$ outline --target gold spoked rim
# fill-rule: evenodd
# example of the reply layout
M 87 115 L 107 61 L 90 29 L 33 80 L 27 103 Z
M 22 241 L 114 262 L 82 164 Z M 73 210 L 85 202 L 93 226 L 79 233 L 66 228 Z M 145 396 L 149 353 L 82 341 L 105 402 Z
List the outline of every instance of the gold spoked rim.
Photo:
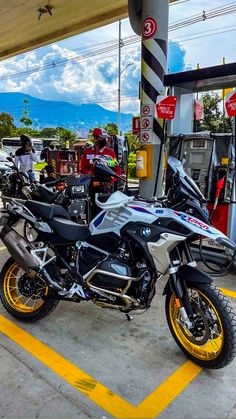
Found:
M 221 320 L 216 308 L 210 300 L 200 291 L 196 289 L 189 289 L 189 295 L 191 303 L 194 307 L 199 318 L 202 322 L 202 327 L 203 329 L 201 338 L 195 338 L 187 328 L 183 324 L 179 309 L 176 305 L 175 300 L 175 295 L 173 294 L 170 301 L 169 310 L 170 320 L 176 336 L 184 348 L 193 356 L 198 359 L 207 361 L 216 359 L 222 350 L 224 343 L 224 334 Z
M 25 313 L 33 313 L 39 309 L 45 302 L 42 298 L 42 295 L 47 295 L 48 289 L 43 282 L 37 284 L 37 289 L 34 290 L 27 295 L 23 295 L 19 288 L 19 281 L 22 280 L 24 274 L 27 281 L 27 276 L 19 265 L 15 261 L 9 268 L 6 273 L 4 278 L 3 289 L 5 298 L 7 302 L 12 308 L 18 312 Z M 34 279 L 29 278 L 28 281 L 34 281 Z

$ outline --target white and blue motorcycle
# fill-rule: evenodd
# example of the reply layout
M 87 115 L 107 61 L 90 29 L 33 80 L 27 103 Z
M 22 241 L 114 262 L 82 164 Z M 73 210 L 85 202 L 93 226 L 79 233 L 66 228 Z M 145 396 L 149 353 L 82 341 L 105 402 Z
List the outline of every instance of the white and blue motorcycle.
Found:
M 234 251 L 236 245 L 223 234 L 207 223 L 181 211 L 134 199 L 118 191 L 111 195 L 106 202 L 101 202 L 97 195 L 96 203 L 102 210 L 92 221 L 90 226 L 80 225 L 71 221 L 65 209 L 59 206 L 28 200 L 25 205 L 12 203 L 8 205 L 8 214 L 1 219 L 3 227 L 0 236 L 11 256 L 2 268 L 0 283 L 0 296 L 4 307 L 12 315 L 21 321 L 35 321 L 49 314 L 56 306 L 60 300 L 79 302 L 91 301 L 101 307 L 118 310 L 123 313 L 130 319 L 129 313 L 141 312 L 150 308 L 159 279 L 162 275 L 166 275 L 166 284 L 162 294 L 166 296 L 166 316 L 171 333 L 179 346 L 186 356 L 201 366 L 209 368 L 222 368 L 231 362 L 236 354 L 236 317 L 226 298 L 214 284 L 210 276 L 198 270 L 191 254 L 189 243 L 201 237 L 207 237 Z M 21 218 L 31 224 L 38 234 L 38 243 L 30 243 L 13 228 Z M 182 177 L 183 187 L 196 195 L 197 187 Z M 114 175 L 110 168 L 99 168 L 110 172 Z

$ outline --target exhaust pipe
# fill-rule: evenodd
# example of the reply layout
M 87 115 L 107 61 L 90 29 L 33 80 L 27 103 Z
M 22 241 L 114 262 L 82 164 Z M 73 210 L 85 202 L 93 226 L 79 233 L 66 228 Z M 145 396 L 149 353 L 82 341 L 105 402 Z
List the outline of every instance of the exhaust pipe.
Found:
M 27 274 L 32 274 L 34 270 L 37 271 L 39 265 L 29 251 L 34 249 L 31 243 L 30 243 L 22 236 L 9 226 L 5 225 L 1 230 L 0 237 L 2 241 L 11 255 L 14 259 L 23 269 Z M 35 273 L 36 276 L 36 272 Z
M 58 291 L 64 290 L 64 288 L 57 282 L 51 278 L 46 269 L 40 264 L 40 260 L 38 258 L 34 258 L 30 251 L 35 250 L 35 247 L 30 243 L 22 236 L 9 226 L 9 225 L 5 225 L 2 229 L 0 233 L 0 237 L 2 241 L 11 255 L 14 259 L 30 277 L 34 278 L 37 274 L 40 269 L 46 281 L 50 287 Z M 47 262 L 50 263 L 50 261 Z

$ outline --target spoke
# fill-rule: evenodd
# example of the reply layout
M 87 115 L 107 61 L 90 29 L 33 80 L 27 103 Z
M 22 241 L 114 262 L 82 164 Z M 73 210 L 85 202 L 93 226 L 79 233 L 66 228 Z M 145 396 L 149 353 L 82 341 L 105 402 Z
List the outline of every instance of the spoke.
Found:
M 13 299 L 15 303 L 16 304 L 22 296 L 20 294 L 17 298 Z
M 32 301 L 32 296 L 30 296 L 24 303 L 24 305 L 28 305 L 27 304 L 31 299 Z
M 19 288 L 17 286 L 13 287 L 15 286 L 9 286 L 9 290 L 11 291 L 17 289 Z

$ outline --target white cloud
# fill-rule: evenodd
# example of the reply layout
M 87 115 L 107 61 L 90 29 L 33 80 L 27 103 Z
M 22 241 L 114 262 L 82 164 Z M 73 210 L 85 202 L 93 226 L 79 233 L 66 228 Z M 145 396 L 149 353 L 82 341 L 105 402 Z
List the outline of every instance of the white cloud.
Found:
M 116 42 L 118 38 L 118 22 L 71 38 L 8 60 L 0 62 L 0 91 L 16 91 L 29 94 L 42 99 L 53 100 L 62 100 L 77 104 L 86 103 L 99 103 L 104 107 L 117 111 L 118 67 L 118 53 L 117 49 L 89 59 L 85 58 L 81 59 L 85 52 L 95 50 L 97 45 L 103 42 Z M 170 39 L 178 41 L 171 53 L 173 62 L 169 67 L 177 71 L 181 69 L 195 68 L 198 62 L 202 67 L 222 63 L 222 57 L 226 56 L 226 61 L 234 61 L 236 54 L 235 43 L 233 33 L 226 33 L 212 37 L 198 38 L 196 34 L 196 40 L 187 41 L 182 38 L 190 34 L 199 33 L 226 25 L 230 28 L 234 26 L 235 14 L 228 16 L 225 24 L 222 17 L 199 23 L 170 33 Z M 125 68 L 129 62 L 134 64 L 126 68 L 121 77 L 121 111 L 137 113 L 139 109 L 138 92 L 140 76 L 140 55 L 139 44 L 135 44 L 122 48 L 122 58 L 121 69 Z M 207 10 L 232 3 L 232 0 L 214 0 L 209 4 L 209 0 L 191 0 L 178 5 L 170 7 L 170 23 L 186 18 L 195 14 L 201 14 L 203 10 Z M 122 38 L 133 35 L 128 19 L 122 22 Z M 22 77 L 13 77 L 17 73 L 22 73 Z M 46 66 L 48 70 L 42 70 Z

